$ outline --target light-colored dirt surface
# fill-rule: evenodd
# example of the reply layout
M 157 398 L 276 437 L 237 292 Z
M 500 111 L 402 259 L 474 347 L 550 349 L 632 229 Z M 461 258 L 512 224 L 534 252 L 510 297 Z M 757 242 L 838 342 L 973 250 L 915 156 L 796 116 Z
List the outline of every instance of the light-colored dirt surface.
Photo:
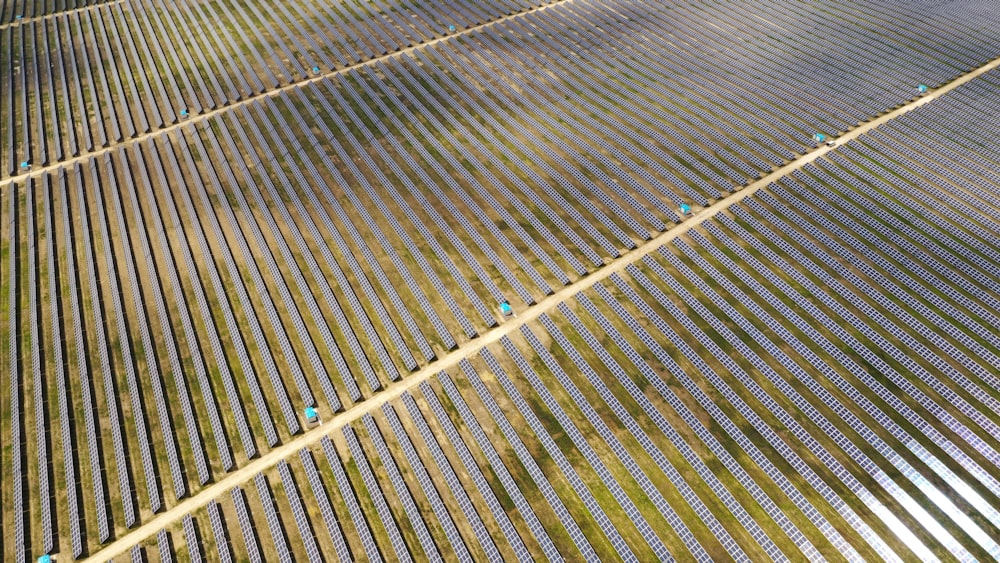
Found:
M 392 400 L 443 370 L 454 367 L 461 360 L 519 330 L 520 326 L 530 322 L 579 292 L 608 277 L 711 218 L 730 206 L 752 195 L 779 178 L 802 167 L 834 149 L 822 146 L 775 170 L 748 186 L 698 211 L 682 223 L 671 228 L 607 264 L 599 270 L 563 288 L 474 340 L 465 343 L 424 368 L 399 381 L 389 385 L 375 397 L 353 406 L 276 448 L 157 516 L 91 555 L 85 562 L 106 561 L 125 552 L 131 547 L 181 519 L 184 515 L 203 507 L 212 499 L 249 480 L 257 473 L 267 469 L 301 449 L 316 444 L 322 437 L 380 407 L 383 402 Z M 989 63 L 897 109 L 858 127 L 838 138 L 838 143 L 845 143 L 896 117 L 914 109 L 1000 65 L 1000 58 Z
M 54 18 L 58 16 L 72 14 L 89 10 L 94 10 L 102 7 L 116 4 L 121 2 L 121 0 L 110 0 L 110 1 L 97 4 L 93 4 L 71 9 L 58 11 L 37 16 L 22 19 L 0 24 L 0 30 L 10 27 L 29 24 L 35 22 Z
M 462 30 L 361 62 L 351 66 L 316 75 L 312 77 L 281 86 L 253 96 L 247 96 L 237 101 L 197 115 L 190 116 L 174 124 L 126 139 L 119 143 L 48 165 L 35 168 L 25 173 L 7 178 L 5 182 L 22 182 L 31 176 L 39 177 L 51 171 L 70 166 L 77 162 L 85 162 L 91 158 L 160 136 L 183 127 L 206 120 L 221 113 L 249 104 L 266 97 L 276 97 L 281 93 L 348 72 L 356 68 L 361 68 L 374 65 L 381 61 L 428 46 L 433 45 L 441 41 L 468 34 L 474 31 L 562 4 L 570 0 L 557 0 L 549 4 L 526 11 L 500 17 L 489 22 Z

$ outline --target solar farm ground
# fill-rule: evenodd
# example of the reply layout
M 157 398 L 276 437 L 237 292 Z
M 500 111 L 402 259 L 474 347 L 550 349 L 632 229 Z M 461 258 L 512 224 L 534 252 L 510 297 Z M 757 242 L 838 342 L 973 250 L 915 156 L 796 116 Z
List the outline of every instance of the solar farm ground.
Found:
M 989 560 L 1000 557 L 998 248 L 997 124 L 1000 87 L 997 11 L 987 2 L 732 3 L 555 2 L 551 4 L 265 3 L 134 2 L 74 6 L 2 4 L 0 30 L 0 153 L 2 373 L 3 559 L 20 561 L 45 553 L 86 560 L 557 559 Z M 840 141 L 838 148 L 815 147 L 820 132 Z M 306 406 L 318 408 L 323 426 L 305 421 Z

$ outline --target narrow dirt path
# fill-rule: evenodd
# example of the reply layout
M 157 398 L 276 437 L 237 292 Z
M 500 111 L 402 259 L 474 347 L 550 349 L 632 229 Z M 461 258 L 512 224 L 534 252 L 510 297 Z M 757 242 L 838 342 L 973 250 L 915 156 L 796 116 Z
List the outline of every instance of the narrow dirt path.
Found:
M 0 23 L 0 31 L 6 28 L 20 25 L 24 25 L 39 21 L 42 21 L 64 15 L 91 10 L 97 9 L 101 7 L 113 5 L 122 2 L 122 0 L 110 0 L 108 1 L 65 10 L 57 11 L 27 18 L 23 18 L 5 23 Z
M 109 152 L 118 150 L 171 132 L 183 127 L 207 120 L 217 115 L 268 97 L 276 97 L 283 92 L 288 91 L 360 68 L 371 66 L 394 57 L 456 37 L 460 37 L 481 29 L 516 18 L 521 17 L 565 3 L 570 0 L 557 0 L 551 3 L 525 11 L 499 17 L 488 22 L 446 35 L 358 63 L 344 68 L 322 73 L 251 96 L 244 97 L 237 101 L 181 120 L 171 125 L 132 137 L 111 145 L 70 158 L 33 169 L 18 175 L 9 177 L 2 181 L 6 184 L 12 182 L 22 182 L 32 176 L 40 176 L 49 172 L 97 157 Z M 94 8 L 92 6 L 76 9 L 83 10 Z M 52 16 L 48 15 L 35 19 L 44 19 Z M 21 20 L 25 22 L 32 20 Z
M 460 360 L 475 354 L 481 349 L 519 330 L 521 325 L 528 323 L 580 292 L 616 273 L 731 206 L 754 194 L 779 178 L 800 168 L 835 149 L 822 146 L 775 170 L 744 188 L 696 212 L 689 218 L 610 262 L 597 271 L 561 289 L 504 323 L 465 343 L 427 366 L 388 386 L 380 393 L 335 415 L 322 425 L 308 430 L 251 462 L 150 520 L 85 559 L 86 563 L 108 560 L 126 552 L 129 548 L 179 520 L 185 515 L 204 506 L 233 487 L 252 479 L 254 475 L 297 453 L 301 449 L 316 444 L 322 437 L 380 407 L 384 402 L 393 400 L 441 371 L 456 366 Z M 905 113 L 932 101 L 941 95 L 987 72 L 1000 67 L 1000 59 L 996 59 L 913 101 L 856 128 L 838 138 L 838 143 L 845 143 Z

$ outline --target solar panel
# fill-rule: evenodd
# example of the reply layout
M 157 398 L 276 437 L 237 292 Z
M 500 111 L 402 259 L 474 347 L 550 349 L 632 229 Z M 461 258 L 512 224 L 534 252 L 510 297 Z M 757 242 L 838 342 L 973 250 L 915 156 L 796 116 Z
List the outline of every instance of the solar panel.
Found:
M 166 530 L 161 529 L 157 534 L 157 544 L 160 561 L 163 563 L 171 563 L 173 560 L 173 551 L 171 545 L 170 538 Z
M 442 473 L 453 498 L 457 501 L 460 511 L 469 523 L 481 547 L 490 561 L 500 561 L 501 557 L 473 504 L 447 459 L 437 440 L 424 419 L 412 396 L 408 393 L 404 393 L 401 398 L 411 419 L 417 427 L 424 444 L 431 452 L 437 466 Z
M 459 533 L 455 524 L 420 457 L 405 431 L 394 408 L 388 403 L 384 403 L 381 409 L 390 426 L 393 436 L 403 451 L 412 472 L 415 476 L 425 497 L 430 503 L 439 523 L 443 529 L 457 558 L 464 561 L 471 561 L 471 556 L 463 539 Z
M 452 447 L 462 462 L 462 466 L 473 481 L 508 543 L 514 551 L 519 561 L 531 560 L 531 557 L 520 536 L 470 452 L 430 385 L 425 381 L 420 384 L 421 393 L 432 409 L 435 418 L 441 426 Z M 547 555 L 551 553 L 548 548 L 553 547 L 547 533 L 532 512 L 526 518 L 531 533 L 535 534 Z M 513 482 L 505 467 L 500 463 L 496 472 L 506 489 L 507 494 L 513 496 L 521 494 Z M 522 496 L 514 503 L 521 508 L 530 508 Z M 487 455 L 492 467 L 496 452 L 490 448 L 491 455 Z M 481 428 L 478 433 L 474 433 L 478 438 L 481 434 Z M 456 487 L 452 487 L 453 491 L 460 490 Z
M 194 563 L 203 561 L 200 550 L 198 532 L 189 513 L 182 518 L 182 526 L 183 532 L 188 549 L 188 553 L 190 560 Z
M 293 559 L 286 539 L 281 521 L 276 509 L 276 502 L 271 495 L 271 491 L 266 479 L 262 473 L 257 473 L 253 479 L 256 488 L 270 536 L 279 561 L 283 563 L 291 562 Z
M 231 492 L 235 510 L 246 550 L 248 559 L 255 563 L 262 561 L 262 556 L 257 539 L 255 526 L 249 515 L 245 494 L 242 489 L 238 487 L 234 487 Z
M 299 534 L 299 538 L 309 560 L 313 562 L 322 558 L 301 498 L 287 462 L 281 459 L 277 467 L 284 491 L 289 503 Z
M 393 515 L 386 502 L 381 489 L 371 470 L 354 430 L 349 426 L 345 426 L 342 431 L 352 457 L 378 513 L 384 528 L 388 534 L 396 556 L 403 561 L 412 561 L 409 550 L 400 533 Z M 334 463 L 335 456 L 331 446 L 325 445 L 330 442 L 325 442 L 324 447 L 331 464 L 336 471 L 339 467 L 339 461 Z M 345 476 L 337 478 L 342 491 L 350 485 Z M 345 499 L 349 496 L 344 492 Z M 374 542 L 369 547 L 374 548 Z
M 384 470 L 389 478 L 397 497 L 403 506 L 412 529 L 416 535 L 426 557 L 430 559 L 437 559 L 441 557 L 424 520 L 423 513 L 418 509 L 394 459 L 391 454 L 379 429 L 370 414 L 365 414 L 361 420 L 367 431 L 368 436 L 380 458 Z
M 232 561 L 232 555 L 229 546 L 229 541 L 226 528 L 222 520 L 221 511 L 218 502 L 212 500 L 206 506 L 219 560 L 223 563 L 228 563 Z
M 343 533 L 338 523 L 338 519 L 331 504 L 324 485 L 311 453 L 306 447 L 299 451 L 299 456 L 313 495 L 313 499 L 318 506 L 322 517 L 335 547 L 339 559 L 343 561 L 350 561 L 352 557 L 343 537 Z

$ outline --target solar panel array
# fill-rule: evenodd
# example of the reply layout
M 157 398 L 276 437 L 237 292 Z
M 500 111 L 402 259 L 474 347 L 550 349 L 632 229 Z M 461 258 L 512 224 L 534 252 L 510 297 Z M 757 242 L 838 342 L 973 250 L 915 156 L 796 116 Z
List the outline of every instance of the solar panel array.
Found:
M 411 395 L 404 395 L 402 400 L 413 422 L 420 434 L 424 446 L 429 449 L 439 470 L 444 477 L 448 489 L 472 528 L 480 547 L 484 550 L 489 561 L 501 561 L 501 557 L 464 489 L 453 469 L 449 463 L 413 399 Z
M 475 559 L 584 558 L 658 558 L 815 559 L 833 550 L 849 559 L 990 559 L 1000 556 L 1000 482 L 997 478 L 996 355 L 1000 351 L 989 327 L 1000 311 L 991 283 L 1000 250 L 993 239 L 965 234 L 975 229 L 1000 232 L 1000 215 L 986 207 L 1000 188 L 986 166 L 1000 161 L 1000 151 L 966 159 L 965 145 L 998 134 L 963 113 L 974 105 L 999 106 L 1000 74 L 993 72 L 838 149 L 538 317 L 467 360 L 407 391 L 269 471 L 281 490 L 259 489 L 249 503 L 270 519 L 269 530 L 313 530 L 314 542 L 287 542 L 292 557 L 369 558 L 467 553 Z M 949 152 L 962 158 L 914 159 L 888 131 L 903 134 L 934 156 Z M 930 127 L 947 127 L 948 136 L 931 138 Z M 265 539 L 263 554 L 282 553 Z M 275 502 L 292 509 L 268 513 Z
M 342 499 L 347 508 L 356 533 L 362 544 L 366 555 L 371 561 L 382 561 L 381 555 L 367 524 L 355 493 L 332 444 L 328 437 L 324 436 L 321 442 L 326 459 L 329 464 Z M 379 505 L 380 516 L 383 507 Z
M 169 534 L 164 530 L 160 530 L 156 536 L 156 543 L 160 560 L 163 563 L 171 563 L 173 560 L 173 552 L 171 546 L 171 540 Z
M 235 487 L 231 492 L 234 510 L 244 543 L 245 553 L 250 561 L 258 562 L 262 560 L 254 524 L 250 517 L 247 507 L 245 494 L 241 488 Z
M 229 540 L 225 525 L 222 520 L 219 503 L 213 500 L 206 507 L 213 538 L 216 546 L 219 560 L 223 563 L 228 563 L 232 561 L 232 555 L 229 546 Z
M 183 534 L 188 548 L 188 553 L 189 559 L 193 562 L 201 562 L 202 558 L 197 533 L 193 521 L 190 515 L 185 515 L 182 519 Z
M 49 3 L 9 1 L 0 4 L 0 39 L 4 45 L 3 68 L 12 70 L 3 84 L 11 96 L 7 107 L 20 112 L 4 120 L 4 175 L 16 174 L 22 161 L 43 165 L 64 160 L 167 127 L 175 123 L 333 70 L 341 69 L 447 35 L 451 24 L 463 30 L 537 5 L 529 2 L 507 1 L 499 3 L 457 2 L 443 8 L 408 2 L 348 2 L 332 6 L 306 0 L 278 7 L 258 2 L 211 5 L 171 0 L 132 0 L 80 6 L 44 6 Z M 19 13 L 19 4 L 31 5 L 31 13 Z M 73 41 L 74 36 L 88 39 L 84 46 Z M 6 88 L 17 83 L 19 90 Z
M 254 476 L 253 480 L 270 538 L 269 546 L 273 546 L 278 560 L 284 563 L 292 561 L 291 553 L 280 517 L 267 480 L 263 474 L 259 473 Z
M 93 6 L 107 0 L 55 0 L 38 2 L 33 0 L 6 0 L 0 3 L 0 25 L 23 20 L 27 18 L 37 18 L 56 13 Z
M 299 536 L 300 544 L 305 549 L 308 560 L 312 561 L 319 560 L 320 554 L 304 507 L 296 485 L 286 462 L 282 461 L 277 466 L 285 494 L 288 499 Z
M 789 6 L 577 1 L 535 11 L 531 2 L 425 4 L 355 1 L 340 4 L 127 0 L 97 3 L 5 1 L 0 7 L 0 172 L 0 240 L 6 373 L 4 453 L 4 560 L 55 550 L 80 558 L 307 429 L 302 409 L 316 406 L 322 418 L 377 397 L 381 390 L 501 325 L 500 302 L 520 313 L 682 219 L 679 204 L 708 205 L 814 146 L 816 131 L 833 136 L 914 98 L 918 82 L 938 86 L 998 56 L 997 11 L 985 0 L 933 4 L 888 0 Z M 422 385 L 321 445 L 258 479 L 248 501 L 239 490 L 156 541 L 161 554 L 187 544 L 188 556 L 243 559 L 386 558 L 526 559 L 529 555 L 638 558 L 817 558 L 831 547 L 856 559 L 915 555 L 983 559 L 1000 552 L 1000 433 L 1000 282 L 996 109 L 999 78 L 994 71 L 845 144 L 517 333 L 430 385 Z M 386 57 L 457 30 L 458 36 Z M 268 525 L 260 536 L 249 514 Z
M 425 558 L 429 560 L 440 560 L 441 556 L 431 535 L 421 510 L 417 507 L 413 491 L 408 487 L 400 470 L 400 465 L 392 455 L 382 434 L 371 415 L 366 414 L 361 421 L 376 452 L 377 456 L 391 484 L 397 498 L 402 505 L 409 523 L 417 538 L 418 544 Z M 421 487 L 427 483 L 420 482 Z
M 338 524 L 338 519 L 331 504 L 321 477 L 318 472 L 314 460 L 309 449 L 303 449 L 298 453 L 307 477 L 314 500 L 317 505 L 328 532 L 336 547 L 337 556 L 341 560 L 350 560 L 351 556 L 344 540 L 342 532 Z

